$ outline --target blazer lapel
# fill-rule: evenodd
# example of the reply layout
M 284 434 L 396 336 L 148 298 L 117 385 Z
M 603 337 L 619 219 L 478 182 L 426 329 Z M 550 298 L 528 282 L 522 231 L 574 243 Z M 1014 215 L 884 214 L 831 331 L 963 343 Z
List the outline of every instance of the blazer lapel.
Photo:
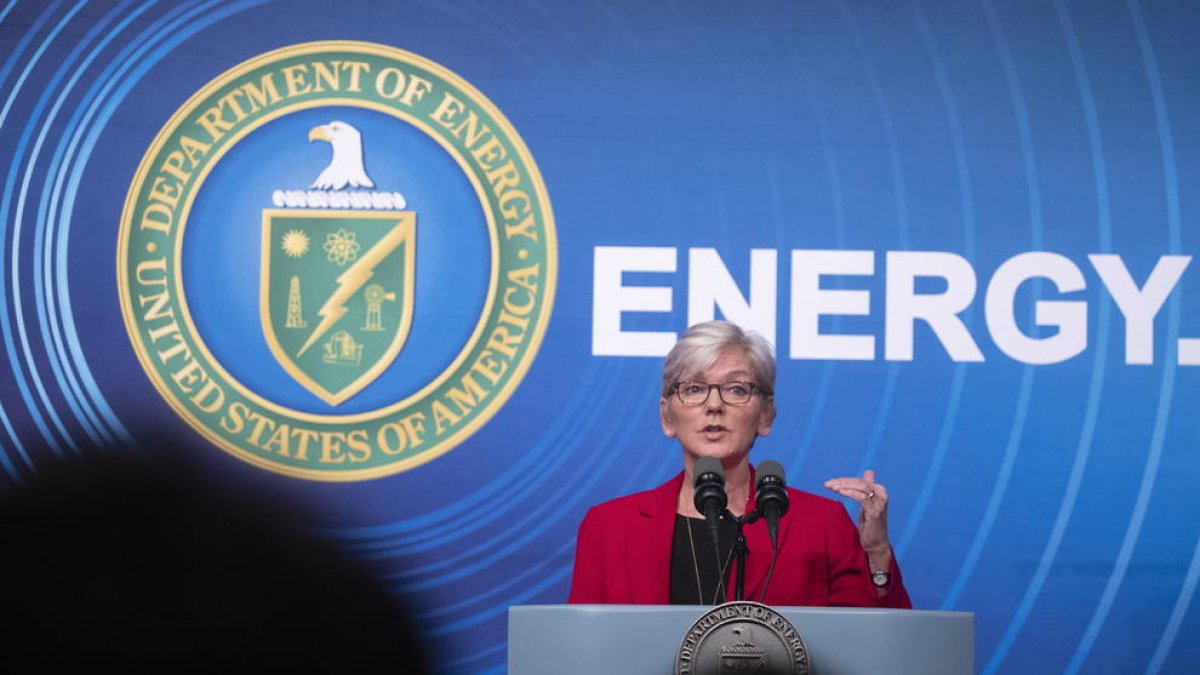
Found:
M 678 496 L 683 477 L 683 472 L 655 490 L 644 493 L 637 507 L 639 516 L 631 525 L 631 530 L 628 534 L 628 574 L 633 604 L 669 604 L 669 586 L 670 560 Z

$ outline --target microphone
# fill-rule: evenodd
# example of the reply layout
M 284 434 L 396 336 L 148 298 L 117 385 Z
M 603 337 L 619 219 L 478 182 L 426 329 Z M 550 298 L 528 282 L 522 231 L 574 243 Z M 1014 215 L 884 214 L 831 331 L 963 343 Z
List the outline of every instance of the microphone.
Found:
M 781 518 L 788 510 L 790 503 L 786 488 L 785 472 L 780 462 L 769 460 L 760 465 L 757 470 L 756 499 L 756 509 L 766 520 L 770 539 L 773 550 L 778 550 L 778 540 L 779 522 Z
M 720 517 L 726 506 L 728 498 L 725 489 L 725 481 L 723 468 L 719 460 L 713 457 L 700 457 L 694 465 L 694 504 L 697 510 L 704 514 L 713 537 L 714 544 L 716 541 Z

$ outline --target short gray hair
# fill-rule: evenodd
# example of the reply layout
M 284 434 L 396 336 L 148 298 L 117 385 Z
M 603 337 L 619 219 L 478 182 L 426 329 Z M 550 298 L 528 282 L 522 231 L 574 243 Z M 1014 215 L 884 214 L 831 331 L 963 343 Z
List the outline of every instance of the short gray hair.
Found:
M 766 397 L 773 397 L 776 371 L 776 362 L 773 347 L 761 334 L 752 330 L 748 331 L 729 321 L 714 320 L 693 325 L 687 329 L 668 354 L 664 363 L 662 378 L 662 394 L 665 398 L 678 383 L 696 375 L 714 363 L 725 349 L 733 347 L 742 349 L 750 362 L 758 391 Z

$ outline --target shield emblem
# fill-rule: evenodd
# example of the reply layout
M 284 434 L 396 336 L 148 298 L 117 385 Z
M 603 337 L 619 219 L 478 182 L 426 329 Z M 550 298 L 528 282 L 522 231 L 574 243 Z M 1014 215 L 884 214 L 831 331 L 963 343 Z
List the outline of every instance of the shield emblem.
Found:
M 260 313 L 264 335 L 276 359 L 297 382 L 331 405 L 337 406 L 371 384 L 396 359 L 410 331 L 413 310 L 416 213 L 407 211 L 356 211 L 267 209 L 263 210 L 263 242 L 260 293 Z

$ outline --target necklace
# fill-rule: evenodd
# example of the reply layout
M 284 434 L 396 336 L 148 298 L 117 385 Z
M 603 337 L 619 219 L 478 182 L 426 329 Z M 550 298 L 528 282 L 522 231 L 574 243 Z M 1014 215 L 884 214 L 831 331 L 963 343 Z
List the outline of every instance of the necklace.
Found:
M 697 597 L 700 603 L 704 605 L 704 601 L 698 564 L 697 554 L 695 550 L 694 537 L 692 530 L 692 519 L 685 516 L 685 522 L 687 526 L 690 548 L 697 589 Z

